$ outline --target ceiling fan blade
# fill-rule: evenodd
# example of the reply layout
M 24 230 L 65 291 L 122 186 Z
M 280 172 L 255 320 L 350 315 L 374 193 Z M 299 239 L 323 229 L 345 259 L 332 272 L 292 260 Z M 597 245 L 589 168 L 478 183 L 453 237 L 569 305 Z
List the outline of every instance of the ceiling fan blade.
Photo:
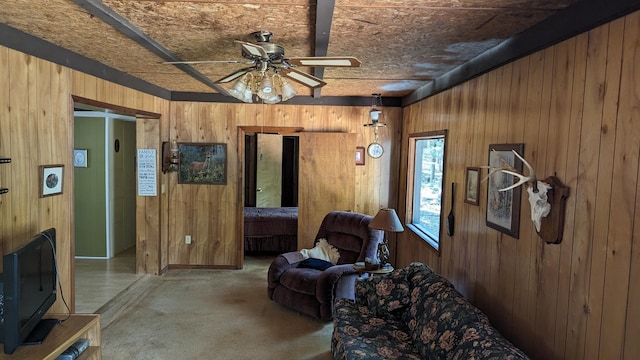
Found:
M 288 59 L 288 61 L 291 65 L 302 66 L 309 66 L 314 67 L 318 66 L 329 67 L 358 67 L 362 64 L 357 58 L 353 57 L 297 57 Z
M 247 68 L 241 69 L 215 82 L 218 83 L 227 83 L 236 79 L 250 71 L 255 69 L 254 67 L 251 67 Z
M 268 58 L 269 56 L 265 49 L 262 46 L 251 43 L 238 40 L 235 40 L 235 42 L 240 43 L 244 52 L 253 57 L 256 57 L 264 59 Z
M 281 71 L 282 74 L 296 81 L 312 88 L 319 88 L 327 84 L 321 79 L 306 73 L 297 70 L 292 68 L 288 68 L 290 69 L 285 69 Z
M 174 61 L 162 62 L 162 64 L 200 64 L 217 63 L 221 63 L 234 64 L 241 63 L 240 61 L 236 60 L 204 60 L 202 61 Z

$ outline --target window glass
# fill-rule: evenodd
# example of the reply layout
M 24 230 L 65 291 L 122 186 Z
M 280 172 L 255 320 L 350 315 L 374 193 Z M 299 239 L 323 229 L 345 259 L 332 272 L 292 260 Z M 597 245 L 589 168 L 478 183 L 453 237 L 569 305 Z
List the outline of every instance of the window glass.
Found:
M 410 183 L 408 187 L 407 200 L 408 227 L 437 250 L 439 249 L 443 210 L 442 203 L 444 172 L 444 163 L 446 131 L 440 131 L 423 134 L 411 135 L 409 139 L 410 162 L 408 168 L 410 173 L 407 179 Z

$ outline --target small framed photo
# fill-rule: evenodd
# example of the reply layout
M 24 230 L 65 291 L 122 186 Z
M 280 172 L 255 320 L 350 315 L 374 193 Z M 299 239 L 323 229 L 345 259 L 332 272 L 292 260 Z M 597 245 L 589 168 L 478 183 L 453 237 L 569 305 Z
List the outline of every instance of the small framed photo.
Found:
M 58 165 L 41 165 L 39 173 L 40 193 L 40 197 L 43 197 L 55 195 L 62 194 L 63 190 L 63 169 L 64 165 L 60 164 Z
M 358 165 L 365 165 L 365 148 L 363 147 L 356 147 L 355 158 L 355 164 Z
M 466 172 L 465 202 L 474 205 L 479 206 L 479 198 L 480 182 L 479 178 L 480 172 L 480 168 L 476 167 L 467 167 Z
M 74 167 L 87 167 L 87 149 L 74 149 L 73 156 Z

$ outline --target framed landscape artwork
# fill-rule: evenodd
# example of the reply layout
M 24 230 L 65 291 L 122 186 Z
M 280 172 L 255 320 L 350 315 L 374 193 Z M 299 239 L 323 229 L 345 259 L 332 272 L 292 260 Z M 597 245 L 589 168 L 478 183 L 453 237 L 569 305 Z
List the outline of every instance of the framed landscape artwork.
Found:
M 227 157 L 226 144 L 214 143 L 178 143 L 179 157 L 178 184 L 210 184 L 215 185 L 226 184 L 227 174 Z
M 480 178 L 479 180 L 480 172 L 480 168 L 476 167 L 467 167 L 466 174 L 465 198 L 465 202 L 474 205 L 478 206 L 479 202 Z
M 500 189 L 506 188 L 514 183 L 515 177 L 511 175 L 500 172 L 495 172 L 487 179 L 487 199 L 486 222 L 487 226 L 502 232 L 514 238 L 519 238 L 519 226 L 521 202 L 521 187 L 505 191 L 497 191 Z M 502 167 L 506 165 L 513 167 L 520 173 L 522 173 L 523 164 L 512 152 L 513 149 L 523 156 L 524 144 L 493 144 L 489 146 L 488 166 L 493 167 Z

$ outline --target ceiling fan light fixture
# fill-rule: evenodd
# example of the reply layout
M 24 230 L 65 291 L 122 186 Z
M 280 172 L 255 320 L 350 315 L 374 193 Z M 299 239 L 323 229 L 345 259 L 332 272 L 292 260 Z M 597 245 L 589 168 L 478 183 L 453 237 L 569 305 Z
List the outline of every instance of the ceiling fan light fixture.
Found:
M 216 60 L 178 61 L 163 62 L 167 64 L 173 64 L 186 71 L 180 64 L 201 64 L 218 62 L 251 64 L 251 66 L 240 69 L 215 82 L 219 84 L 229 84 L 233 81 L 236 81 L 229 91 L 226 87 L 213 87 L 224 95 L 231 96 L 248 103 L 255 101 L 266 103 L 275 103 L 288 100 L 297 95 L 296 89 L 280 76 L 287 77 L 291 80 L 313 89 L 316 97 L 316 91 L 327 84 L 323 79 L 297 69 L 295 67 L 358 67 L 362 64 L 357 58 L 350 56 L 335 56 L 285 57 L 285 47 L 271 42 L 273 34 L 265 29 L 251 33 L 256 43 L 238 40 L 234 41 L 240 45 L 242 57 L 247 61 Z
M 238 98 L 242 101 L 246 103 L 252 103 L 253 101 L 253 91 L 250 89 L 252 88 L 247 87 L 244 91 L 241 98 Z
M 245 74 L 242 78 L 237 81 L 229 91 L 230 94 L 236 98 L 242 100 L 243 96 L 244 98 L 244 93 L 247 88 L 247 75 Z
M 273 81 L 271 77 L 267 75 L 265 75 L 260 85 L 258 94 L 257 94 L 260 98 L 264 100 L 271 99 L 275 93 L 273 83 Z
M 272 94 L 274 95 L 269 98 L 263 99 L 263 102 L 267 104 L 272 104 L 279 103 L 281 100 L 281 96 L 275 93 Z
M 282 101 L 286 101 L 294 97 L 297 93 L 293 86 L 287 81 L 286 80 L 281 78 L 282 83 L 281 87 L 281 91 Z

